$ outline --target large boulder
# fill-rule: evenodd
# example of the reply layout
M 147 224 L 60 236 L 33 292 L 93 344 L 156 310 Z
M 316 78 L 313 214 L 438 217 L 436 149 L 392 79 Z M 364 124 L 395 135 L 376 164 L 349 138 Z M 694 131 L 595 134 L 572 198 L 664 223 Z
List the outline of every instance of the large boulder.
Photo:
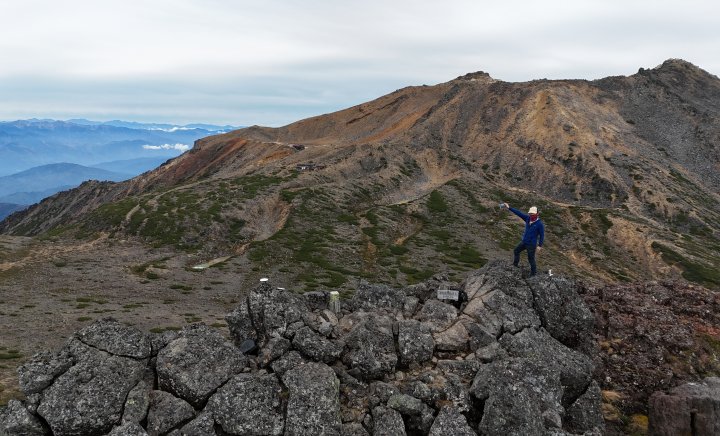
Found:
M 47 387 L 60 375 L 69 369 L 73 365 L 74 360 L 70 354 L 66 352 L 57 354 L 46 352 L 35 354 L 30 361 L 18 368 L 19 382 L 21 390 L 27 395 L 31 395 L 40 392 Z
M 390 397 L 387 402 L 387 407 L 395 410 L 406 418 L 406 426 L 410 430 L 423 434 L 427 434 L 434 420 L 434 411 L 422 401 L 416 398 L 406 394 L 395 394 Z
M 494 290 L 480 297 L 485 307 L 496 315 L 502 326 L 502 331 L 512 333 L 516 333 L 530 327 L 538 328 L 541 324 L 541 320 L 533 308 L 532 303 L 532 299 L 529 305 L 526 301 L 514 297 L 506 292 L 508 288 L 504 288 L 501 290 Z
M 237 307 L 231 312 L 225 316 L 229 331 L 234 343 L 238 346 L 249 339 L 256 340 L 258 339 L 258 334 L 252 319 L 248 304 L 247 299 L 243 299 Z
M 560 373 L 561 381 L 565 389 L 563 400 L 563 404 L 568 406 L 578 398 L 587 388 L 591 381 L 594 368 L 592 361 L 588 356 L 565 346 L 554 338 L 543 328 L 536 329 L 528 328 L 514 335 L 507 333 L 502 336 L 499 342 L 511 356 L 532 359 L 540 365 L 555 369 Z
M 422 323 L 416 320 L 403 320 L 398 323 L 398 350 L 401 362 L 406 365 L 415 364 L 421 364 L 432 359 L 434 348 L 434 342 L 430 326 Z
M 674 388 L 667 393 L 657 392 L 652 395 L 649 402 L 649 426 L 650 434 L 660 436 L 680 435 L 707 436 L 720 434 L 720 377 L 710 377 L 696 383 L 687 383 Z
M 571 281 L 561 277 L 549 277 L 533 281 L 529 285 L 534 295 L 535 309 L 540 317 L 543 327 L 556 339 L 565 345 L 572 348 L 581 347 L 587 347 L 586 343 L 592 339 L 592 333 L 594 325 L 594 316 L 577 291 L 577 285 Z
M 563 388 L 558 370 L 531 359 L 510 359 L 502 361 L 498 361 L 482 366 L 478 372 L 471 388 L 471 395 L 485 403 L 479 429 L 482 434 L 497 435 L 506 434 L 529 435 L 540 435 L 545 433 L 547 429 L 560 428 L 562 424 L 561 417 L 564 410 L 561 403 Z
M 55 435 L 83 435 L 104 434 L 120 423 L 126 398 L 131 389 L 140 381 L 146 365 L 144 361 L 139 361 L 131 358 L 114 356 L 101 351 L 91 352 L 87 349 L 81 360 L 57 378 L 42 394 L 42 399 L 36 411 L 47 422 Z
M 123 425 L 115 427 L 107 436 L 148 436 L 148 434 L 143 427 L 136 423 L 124 423 Z
M 272 374 L 261 375 L 241 374 L 232 378 L 213 395 L 208 402 L 206 410 L 213 414 L 216 421 L 226 433 L 253 436 L 278 436 L 283 434 L 284 424 L 284 419 L 282 407 L 282 388 L 276 376 Z
M 593 380 L 585 392 L 566 410 L 565 419 L 565 426 L 571 431 L 578 433 L 592 432 L 603 434 L 605 429 L 605 424 L 601 406 L 602 395 L 599 385 Z
M 468 424 L 466 418 L 458 411 L 451 407 L 443 407 L 434 421 L 429 433 L 429 436 L 476 436 L 477 434 Z
M 293 338 L 292 345 L 304 355 L 310 359 L 326 363 L 331 363 L 339 358 L 343 350 L 342 346 L 316 333 L 310 328 L 306 326 L 298 330 Z
M 366 380 L 379 379 L 386 375 L 394 372 L 398 360 L 392 326 L 375 319 L 370 319 L 362 324 L 355 327 L 345 338 L 347 350 L 343 356 L 343 361 L 350 369 L 349 373 Z
M 242 300 L 235 310 L 226 316 L 231 335 L 236 344 L 240 344 L 249 338 L 263 343 L 273 337 L 282 337 L 291 338 L 309 312 L 305 299 L 299 295 L 274 287 L 268 282 L 263 282 L 248 293 L 247 297 Z
M 416 319 L 424 323 L 428 324 L 433 332 L 440 332 L 445 330 L 451 326 L 455 321 L 458 315 L 457 309 L 451 305 L 447 304 L 435 299 L 432 299 L 427 301 L 416 316 Z
M 152 390 L 152 386 L 145 381 L 141 380 L 129 393 L 125 402 L 122 419 L 122 423 L 140 423 L 146 419 L 150 403 L 150 391 Z
M 85 344 L 99 350 L 105 351 L 116 356 L 127 357 L 138 359 L 144 359 L 150 357 L 152 351 L 150 338 L 146 334 L 135 328 L 127 326 L 112 318 L 106 318 L 97 321 L 77 332 L 74 336 Z
M 405 436 L 406 434 L 405 424 L 400 413 L 393 409 L 380 406 L 373 408 L 372 413 L 374 426 L 373 436 Z
M 246 365 L 246 358 L 216 330 L 201 324 L 196 324 L 185 328 L 177 338 L 160 351 L 157 358 L 157 371 L 159 387 L 187 401 L 195 407 L 202 407 L 213 392 L 235 374 L 241 372 Z
M 283 375 L 282 380 L 288 391 L 288 400 L 286 416 L 285 435 L 292 436 L 323 436 L 340 435 L 342 424 L 340 416 L 339 383 L 334 371 L 326 364 L 311 362 L 304 365 L 298 366 L 288 371 Z
M 468 329 L 469 326 L 474 325 L 471 318 L 465 315 L 463 315 L 456 320 L 450 327 L 442 331 L 437 332 L 432 335 L 435 343 L 435 349 L 439 351 L 456 352 L 460 352 L 465 351 L 468 347 L 470 339 L 470 335 Z
M 216 436 L 216 433 L 214 429 L 215 421 L 211 413 L 207 412 L 202 412 L 194 419 L 179 429 L 169 433 L 169 436 Z
M 195 411 L 191 405 L 185 401 L 167 392 L 154 390 L 149 395 L 150 401 L 150 405 L 147 417 L 147 431 L 150 436 L 154 436 L 163 435 L 189 421 L 195 417 Z
M 47 433 L 41 421 L 34 415 L 28 411 L 26 406 L 18 400 L 10 400 L 5 408 L 0 410 L 0 435 L 6 435 L 41 436 Z
M 393 289 L 385 285 L 372 285 L 364 282 L 359 285 L 350 301 L 350 305 L 355 311 L 362 310 L 374 310 L 378 309 L 393 310 L 403 310 L 405 301 L 405 294 L 398 290 Z

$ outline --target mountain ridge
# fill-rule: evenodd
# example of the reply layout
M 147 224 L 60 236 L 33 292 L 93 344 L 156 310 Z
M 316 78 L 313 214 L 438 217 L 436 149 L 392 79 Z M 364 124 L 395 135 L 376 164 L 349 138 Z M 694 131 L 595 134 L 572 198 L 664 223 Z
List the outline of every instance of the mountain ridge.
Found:
M 445 247 L 433 234 L 451 233 L 454 246 L 445 249 L 454 254 L 507 246 L 505 241 L 512 233 L 510 222 L 489 212 L 499 202 L 539 205 L 557 238 L 547 260 L 607 280 L 625 280 L 659 274 L 685 276 L 717 287 L 720 277 L 707 271 L 719 260 L 711 247 L 720 246 L 718 224 L 708 218 L 718 213 L 720 179 L 714 169 L 720 165 L 720 79 L 684 61 L 670 60 L 651 70 L 597 80 L 539 80 L 515 83 L 496 81 L 484 72 L 471 73 L 438 85 L 406 87 L 372 101 L 277 128 L 254 126 L 198 140 L 191 150 L 151 172 L 118 185 L 89 183 L 3 221 L 1 231 L 33 235 L 61 224 L 88 225 L 88 217 L 79 215 L 111 202 L 141 205 L 140 222 L 108 226 L 93 217 L 91 228 L 111 233 L 119 231 L 210 253 L 245 252 L 247 246 L 286 251 L 276 240 L 290 233 L 302 239 L 312 232 L 307 206 L 314 203 L 331 223 L 348 213 L 355 217 L 332 228 L 366 248 L 345 247 L 339 258 L 346 271 L 382 271 L 403 282 L 413 276 L 374 261 L 398 262 L 399 270 L 412 270 L 409 257 L 390 253 L 408 248 L 429 269 L 435 261 L 416 236 L 431 238 L 433 244 Z M 220 210 L 210 215 L 209 228 L 190 230 L 191 224 L 178 225 L 171 239 L 150 235 L 147 225 L 157 210 L 150 199 L 177 191 L 217 198 L 194 204 L 200 210 Z M 223 192 L 241 192 L 247 182 L 261 180 L 268 186 L 237 204 L 217 197 Z M 452 211 L 435 215 L 429 196 L 436 190 Z M 218 236 L 231 230 L 235 219 L 244 223 L 238 237 L 222 240 Z M 296 171 L 296 165 L 311 161 L 324 169 L 312 172 Z M 367 211 L 383 213 L 381 220 L 367 220 Z M 358 265 L 357 257 L 372 257 L 371 265 Z M 416 233 L 402 234 L 403 225 L 421 229 Z M 169 225 L 200 219 L 180 216 Z M 459 235 L 472 233 L 471 243 L 463 242 Z M 309 196 L 308 192 L 323 193 L 325 200 Z M 376 252 L 395 260 L 374 259 Z M 483 257 L 473 254 L 476 264 Z M 712 242 L 703 247 L 703 237 Z M 52 217 L 43 211 L 53 208 Z

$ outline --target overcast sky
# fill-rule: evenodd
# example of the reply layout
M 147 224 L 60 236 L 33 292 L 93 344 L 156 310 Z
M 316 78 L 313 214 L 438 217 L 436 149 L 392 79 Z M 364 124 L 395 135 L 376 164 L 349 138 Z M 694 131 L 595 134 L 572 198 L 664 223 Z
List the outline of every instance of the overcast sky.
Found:
M 207 122 L 222 124 L 279 126 L 306 117 L 353 106 L 408 85 L 437 84 L 469 72 L 482 70 L 503 81 L 522 81 L 540 78 L 595 78 L 634 74 L 640 67 L 653 68 L 668 58 L 682 58 L 720 76 L 720 1 L 549 0 L 519 1 L 292 0 L 0 0 L 0 120 L 42 117 L 61 119 L 80 117 L 97 120 L 117 119 L 174 123 Z

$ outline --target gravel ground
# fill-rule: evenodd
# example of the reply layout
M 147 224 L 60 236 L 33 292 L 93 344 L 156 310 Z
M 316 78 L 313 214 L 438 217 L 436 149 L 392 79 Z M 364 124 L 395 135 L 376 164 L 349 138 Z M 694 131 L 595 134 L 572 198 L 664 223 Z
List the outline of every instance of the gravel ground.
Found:
M 224 317 L 238 301 L 242 279 L 237 262 L 234 258 L 202 271 L 194 271 L 189 267 L 211 259 L 202 259 L 165 249 L 150 249 L 137 242 L 104 240 L 78 245 L 77 241 L 35 241 L 31 239 L 2 236 L 0 240 L 0 383 L 0 404 L 17 395 L 16 368 L 35 353 L 44 350 L 57 350 L 72 333 L 99 318 L 110 316 L 144 330 L 176 329 L 192 322 L 203 322 L 226 331 Z

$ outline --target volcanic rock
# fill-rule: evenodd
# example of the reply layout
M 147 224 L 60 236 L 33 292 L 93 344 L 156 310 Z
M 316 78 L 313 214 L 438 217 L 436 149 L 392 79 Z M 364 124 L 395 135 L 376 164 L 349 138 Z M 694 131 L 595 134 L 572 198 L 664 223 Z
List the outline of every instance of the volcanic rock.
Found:
M 214 391 L 222 384 L 235 374 L 241 372 L 246 365 L 246 358 L 231 344 L 226 341 L 218 331 L 203 325 L 199 324 L 184 328 L 179 337 L 162 349 L 158 355 L 157 362 L 158 384 L 161 389 L 166 390 L 187 401 L 195 407 L 201 407 Z

